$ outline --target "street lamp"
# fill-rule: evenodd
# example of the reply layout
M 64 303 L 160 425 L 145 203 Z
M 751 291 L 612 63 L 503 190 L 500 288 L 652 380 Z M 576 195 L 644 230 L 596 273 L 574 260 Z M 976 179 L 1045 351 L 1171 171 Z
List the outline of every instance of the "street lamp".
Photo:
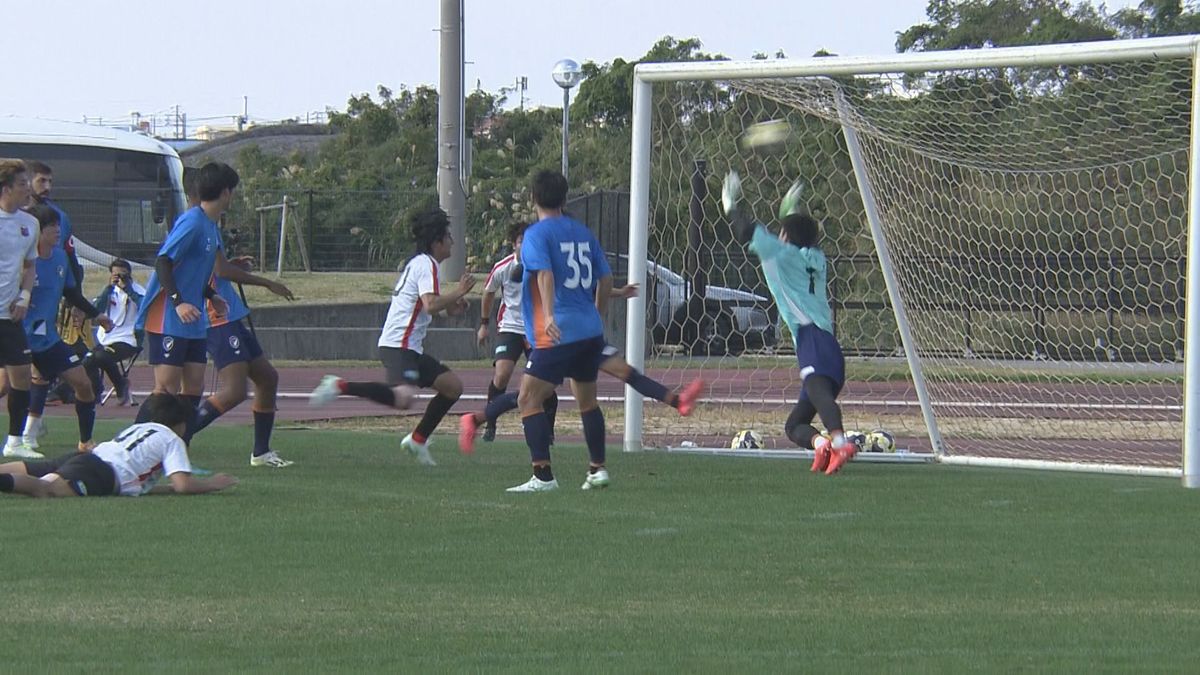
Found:
M 552 76 L 556 84 L 563 89 L 563 114 L 562 137 L 562 173 L 565 178 L 568 174 L 568 143 L 569 121 L 569 94 L 571 89 L 582 81 L 583 73 L 578 63 L 570 59 L 564 59 L 557 62 L 552 71 Z

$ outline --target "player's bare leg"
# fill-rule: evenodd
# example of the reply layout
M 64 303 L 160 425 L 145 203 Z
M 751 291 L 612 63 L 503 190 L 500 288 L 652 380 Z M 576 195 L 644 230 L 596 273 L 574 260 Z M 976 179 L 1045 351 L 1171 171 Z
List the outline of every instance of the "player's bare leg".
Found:
M 75 407 L 79 432 L 79 440 L 77 448 L 79 452 L 87 452 L 96 446 L 92 439 L 95 423 L 95 390 L 85 369 L 80 365 L 63 372 L 60 377 L 72 387 L 75 395 Z

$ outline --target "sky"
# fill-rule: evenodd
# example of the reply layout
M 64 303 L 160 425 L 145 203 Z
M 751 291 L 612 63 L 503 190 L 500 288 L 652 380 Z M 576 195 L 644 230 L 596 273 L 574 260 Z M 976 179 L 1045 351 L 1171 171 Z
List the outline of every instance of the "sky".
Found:
M 437 84 L 439 75 L 439 33 L 441 0 L 287 0 L 207 0 L 197 3 L 134 3 L 105 0 L 44 0 L 8 4 L 0 14 L 8 27 L 33 26 L 47 29 L 42 47 L 32 35 L 24 43 L 32 76 L 0 98 L 0 114 L 67 120 L 129 121 L 131 112 L 163 117 L 178 106 L 191 124 L 225 124 L 245 106 L 251 119 L 266 121 L 310 115 L 328 109 L 343 110 L 350 95 L 375 92 L 381 84 L 393 89 Z M 562 58 L 601 63 L 640 58 L 661 36 L 700 38 L 704 51 L 741 59 L 782 50 L 792 58 L 808 57 L 821 48 L 842 55 L 894 54 L 896 34 L 925 20 L 926 0 L 748 0 L 721 3 L 698 0 L 464 0 L 466 88 L 495 92 L 526 75 L 528 104 L 561 106 L 562 94 L 549 75 L 555 63 Z M 1136 0 L 1107 0 L 1108 10 L 1137 4 Z

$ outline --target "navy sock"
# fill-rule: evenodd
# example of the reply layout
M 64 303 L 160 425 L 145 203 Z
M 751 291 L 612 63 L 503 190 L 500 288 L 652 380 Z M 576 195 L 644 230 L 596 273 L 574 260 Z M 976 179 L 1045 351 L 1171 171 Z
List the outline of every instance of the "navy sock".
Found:
M 668 394 L 667 388 L 659 382 L 647 377 L 635 369 L 631 368 L 631 373 L 626 383 L 643 395 L 649 398 L 662 402 L 666 402 Z
M 185 402 L 194 412 L 192 417 L 189 421 L 183 440 L 186 444 L 190 444 L 190 442 L 197 430 L 196 425 L 198 421 L 199 406 L 201 397 L 198 395 L 186 395 L 182 394 L 178 397 Z
M 254 421 L 254 446 L 253 455 L 259 456 L 270 452 L 270 440 L 273 429 L 275 418 L 275 411 L 258 411 L 253 411 Z
M 543 481 L 548 482 L 554 479 L 553 473 L 549 464 L 545 464 L 543 465 L 535 466 L 533 470 L 534 476 Z
M 223 414 L 209 399 L 205 399 L 200 405 L 197 411 L 193 434 L 198 433 L 207 427 Z
M 30 390 L 21 390 L 11 387 L 8 396 L 7 407 L 9 419 L 9 435 L 18 437 L 22 436 L 24 428 L 28 415 L 30 399 Z
M 582 425 L 591 464 L 596 465 L 604 465 L 606 454 L 606 434 L 604 417 L 600 408 L 596 407 L 581 414 Z
M 33 383 L 29 391 L 28 411 L 40 416 L 44 413 L 45 406 L 49 391 L 49 384 L 43 384 Z
M 395 394 L 392 387 L 378 382 L 344 382 L 341 388 L 343 393 L 352 396 L 368 399 L 389 407 L 395 407 Z
M 87 442 L 92 440 L 96 416 L 96 401 L 82 402 L 76 400 L 75 407 L 78 423 L 80 442 Z
M 505 391 L 504 389 L 497 388 L 494 383 L 490 381 L 488 385 L 487 403 L 489 404 L 498 397 L 504 395 Z M 496 417 L 487 417 L 486 422 L 489 427 L 494 427 L 496 423 Z
M 540 462 L 550 462 L 550 438 L 551 428 L 547 417 L 543 411 L 532 415 L 524 416 L 522 420 L 526 441 L 530 451 L 531 460 L 535 463 Z
M 494 424 L 499 417 L 508 412 L 517 408 L 518 394 L 514 392 L 500 395 L 488 403 L 485 409 L 484 414 L 486 419 L 489 424 Z
M 15 487 L 15 481 L 12 475 L 6 474 L 0 474 L 0 492 L 5 492 L 12 493 Z

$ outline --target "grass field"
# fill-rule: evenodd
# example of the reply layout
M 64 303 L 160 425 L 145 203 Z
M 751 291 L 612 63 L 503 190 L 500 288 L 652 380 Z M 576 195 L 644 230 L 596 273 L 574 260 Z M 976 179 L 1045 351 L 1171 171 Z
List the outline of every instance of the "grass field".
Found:
M 219 425 L 198 438 L 192 457 L 199 466 L 237 474 L 243 482 L 231 492 L 208 496 L 84 499 L 43 502 L 4 495 L 1 551 L 4 670 L 377 671 L 918 671 L 1189 671 L 1200 657 L 1200 566 L 1195 564 L 1195 495 L 1172 480 L 915 466 L 850 465 L 838 478 L 813 477 L 800 462 L 646 454 L 612 456 L 613 488 L 602 492 L 580 492 L 585 453 L 579 446 L 556 450 L 560 492 L 510 496 L 502 490 L 527 478 L 526 453 L 519 443 L 482 444 L 476 456 L 460 457 L 447 433 L 433 446 L 440 467 L 424 469 L 399 452 L 395 433 L 277 430 L 275 447 L 300 463 L 281 472 L 246 467 L 249 428 Z M 48 440 L 66 449 L 72 424 L 58 423 Z M 101 437 L 118 428 L 102 423 Z

